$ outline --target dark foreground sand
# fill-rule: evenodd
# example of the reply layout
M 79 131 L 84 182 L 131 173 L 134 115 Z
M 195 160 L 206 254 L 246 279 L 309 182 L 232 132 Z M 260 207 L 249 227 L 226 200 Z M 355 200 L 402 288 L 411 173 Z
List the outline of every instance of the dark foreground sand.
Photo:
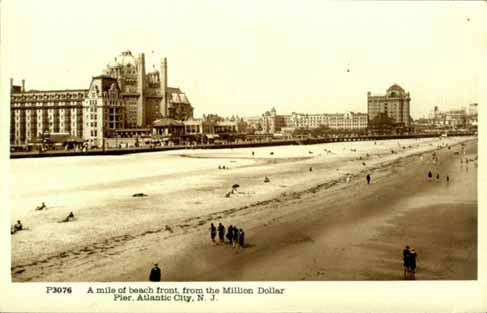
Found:
M 454 154 L 458 149 L 443 149 L 438 151 L 440 162 L 436 164 L 432 163 L 430 154 L 405 158 L 372 172 L 372 185 L 366 185 L 364 172 L 358 175 L 348 184 L 326 185 L 259 204 L 258 209 L 250 212 L 243 210 L 232 218 L 224 220 L 226 226 L 233 221 L 246 230 L 247 247 L 239 251 L 228 246 L 213 246 L 210 242 L 208 233 L 201 231 L 180 240 L 191 240 L 190 246 L 169 258 L 166 254 L 163 243 L 159 246 L 154 242 L 153 260 L 141 259 L 137 266 L 111 278 L 120 281 L 147 281 L 152 261 L 159 262 L 163 270 L 163 281 L 286 280 L 403 280 L 402 250 L 407 243 L 415 248 L 418 254 L 417 280 L 477 280 L 477 162 L 471 162 L 467 165 L 460 163 L 460 156 Z M 467 145 L 467 158 L 476 159 L 478 143 L 472 142 Z M 431 169 L 435 177 L 431 181 L 427 179 L 427 171 Z M 285 213 L 279 215 L 271 214 L 277 210 Z M 450 182 L 446 183 L 446 175 L 450 175 Z M 441 180 L 435 179 L 438 172 Z

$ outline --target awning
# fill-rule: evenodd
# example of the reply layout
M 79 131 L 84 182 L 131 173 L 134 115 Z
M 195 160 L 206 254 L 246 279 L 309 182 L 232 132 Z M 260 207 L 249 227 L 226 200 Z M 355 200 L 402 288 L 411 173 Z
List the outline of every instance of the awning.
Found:
M 209 139 L 219 138 L 219 135 L 217 134 L 208 134 L 205 136 Z

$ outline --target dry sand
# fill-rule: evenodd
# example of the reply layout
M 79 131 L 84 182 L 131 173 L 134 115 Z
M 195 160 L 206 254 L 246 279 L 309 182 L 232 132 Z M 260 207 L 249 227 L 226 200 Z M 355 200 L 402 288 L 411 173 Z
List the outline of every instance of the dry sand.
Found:
M 408 243 L 418 251 L 418 279 L 477 279 L 477 161 L 460 165 L 459 146 L 438 150 L 439 163 L 433 164 L 430 153 L 424 153 L 437 147 L 440 141 L 402 142 L 400 143 L 412 148 L 398 150 L 397 141 L 369 146 L 353 153 L 325 157 L 322 146 L 304 146 L 300 148 L 314 153 L 309 155 L 288 155 L 284 158 L 259 157 L 227 171 L 208 171 L 200 168 L 197 175 L 180 175 L 179 184 L 192 186 L 191 191 L 175 189 L 170 193 L 150 194 L 148 198 L 123 200 L 98 205 L 94 224 L 89 210 L 82 211 L 77 223 L 56 224 L 52 212 L 32 217 L 24 216 L 27 223 L 39 222 L 35 229 L 14 235 L 12 239 L 12 277 L 14 281 L 146 281 L 152 264 L 160 263 L 165 281 L 251 280 L 402 280 L 402 249 Z M 208 229 L 210 222 L 236 225 L 245 229 L 247 246 L 239 251 L 226 246 L 214 246 L 210 243 Z M 242 186 L 239 193 L 227 199 L 222 196 L 236 180 Z M 188 156 L 223 159 L 226 152 L 202 152 Z M 474 140 L 467 143 L 467 158 L 476 159 L 478 143 Z M 230 159 L 248 158 L 249 150 L 232 151 Z M 428 169 L 440 174 L 440 181 L 429 181 L 426 176 Z M 52 235 L 44 249 L 34 249 L 47 241 L 38 235 L 48 232 Z M 366 185 L 365 173 L 372 173 L 372 185 Z M 450 138 L 444 141 L 451 145 L 466 140 Z M 160 209 L 165 206 L 181 208 L 176 212 Z M 270 175 L 271 183 L 263 184 L 263 175 Z M 352 173 L 352 182 L 345 183 L 346 173 Z M 395 146 L 399 153 L 390 154 L 390 148 Z M 102 227 L 115 222 L 119 227 Z M 351 146 L 364 147 L 357 143 L 347 143 Z M 451 179 L 448 184 L 445 179 L 447 172 Z M 416 155 L 423 151 L 423 159 Z

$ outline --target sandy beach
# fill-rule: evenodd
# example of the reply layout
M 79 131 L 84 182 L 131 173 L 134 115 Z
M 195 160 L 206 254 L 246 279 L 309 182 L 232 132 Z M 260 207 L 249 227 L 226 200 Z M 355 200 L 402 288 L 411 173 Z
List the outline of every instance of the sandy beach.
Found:
M 251 149 L 231 149 L 218 151 L 192 150 L 135 155 L 12 160 L 11 223 L 20 218 L 28 229 L 12 236 L 12 280 L 16 282 L 29 281 L 146 281 L 153 263 L 160 263 L 165 281 L 300 280 L 402 280 L 402 250 L 407 243 L 418 251 L 418 280 L 468 280 L 477 278 L 477 139 L 463 137 L 340 143 Z M 208 229 L 210 222 L 236 225 L 246 232 L 246 247 L 240 250 L 211 244 Z M 71 210 L 76 214 L 75 222 L 59 223 Z M 240 184 L 237 193 L 224 197 L 234 183 Z M 34 211 L 41 201 L 47 202 L 48 211 Z M 430 155 L 434 150 L 440 160 L 434 164 Z M 144 192 L 148 197 L 134 198 L 131 194 Z M 370 173 L 373 181 L 368 186 L 364 177 Z M 465 143 L 466 155 L 461 154 L 461 143 Z M 426 177 L 429 170 L 435 175 L 431 181 Z M 460 158 L 473 160 L 467 164 L 460 162 Z M 272 181 L 263 183 L 266 174 Z M 221 164 L 230 169 L 218 170 Z

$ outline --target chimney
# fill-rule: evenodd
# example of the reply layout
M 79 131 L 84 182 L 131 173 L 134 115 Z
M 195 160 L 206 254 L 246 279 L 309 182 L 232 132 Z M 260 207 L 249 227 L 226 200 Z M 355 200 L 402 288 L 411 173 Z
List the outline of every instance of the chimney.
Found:
M 168 113 L 168 103 L 169 105 L 167 90 L 168 73 L 167 72 L 167 60 L 165 57 L 162 61 L 161 65 L 160 78 L 160 84 L 161 94 L 163 98 L 160 107 L 160 112 L 162 116 L 166 117 Z
M 22 87 L 21 92 L 25 92 L 26 91 L 25 88 L 25 79 L 22 79 Z

